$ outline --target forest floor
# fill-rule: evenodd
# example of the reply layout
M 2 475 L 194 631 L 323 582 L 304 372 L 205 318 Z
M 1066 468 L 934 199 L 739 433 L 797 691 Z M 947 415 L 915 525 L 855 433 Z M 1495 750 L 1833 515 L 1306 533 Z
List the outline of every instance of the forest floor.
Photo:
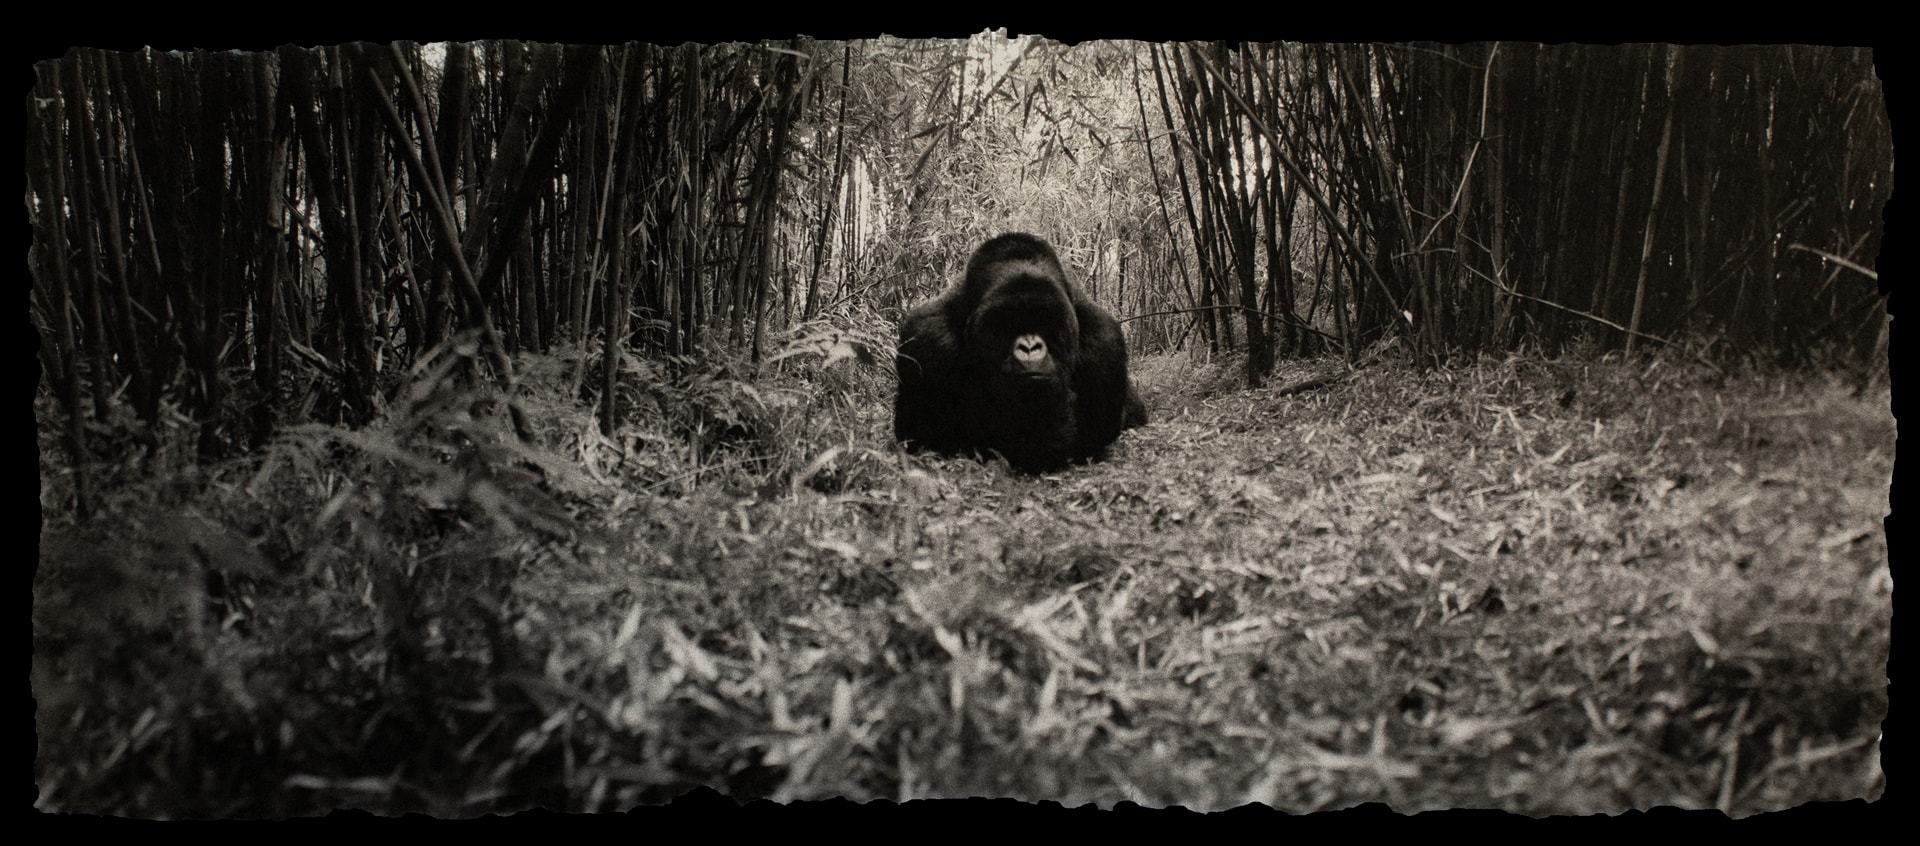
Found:
M 611 811 L 669 800 L 701 784 L 737 799 L 982 797 L 1217 810 L 1256 802 L 1297 814 L 1381 801 L 1398 811 L 1491 807 L 1534 816 L 1677 806 L 1745 816 L 1815 801 L 1879 797 L 1893 591 L 1884 532 L 1896 434 L 1888 389 L 1821 374 L 1715 370 L 1670 359 L 1494 360 L 1426 372 L 1391 364 L 1285 363 L 1264 389 L 1242 389 L 1233 370 L 1159 357 L 1135 362 L 1154 421 L 1122 436 L 1108 461 L 1033 478 L 979 461 L 904 456 L 888 439 L 889 381 L 838 355 L 797 389 L 713 379 L 656 398 L 657 421 L 693 407 L 678 441 L 637 422 L 623 451 L 565 399 L 528 403 L 541 447 L 522 448 L 430 390 L 368 431 L 303 428 L 265 456 L 161 483 L 125 483 L 89 524 L 49 516 L 34 590 L 39 808 L 141 816 L 284 816 L 343 807 L 465 816 L 528 807 Z M 60 470 L 43 460 L 44 490 L 58 491 Z

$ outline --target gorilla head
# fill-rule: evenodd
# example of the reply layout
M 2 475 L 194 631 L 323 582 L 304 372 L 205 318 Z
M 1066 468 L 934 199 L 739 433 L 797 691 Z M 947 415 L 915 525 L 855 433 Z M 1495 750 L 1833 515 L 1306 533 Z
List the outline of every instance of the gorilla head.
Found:
M 903 320 L 897 364 L 900 384 L 895 406 L 895 435 L 909 446 L 945 453 L 999 453 L 1020 471 L 1043 472 L 1077 461 L 1100 457 L 1123 429 L 1146 423 L 1146 409 L 1128 379 L 1125 343 L 1114 317 L 1071 287 L 1051 246 L 1031 235 L 1011 233 L 991 239 L 973 253 L 961 284 L 911 310 Z

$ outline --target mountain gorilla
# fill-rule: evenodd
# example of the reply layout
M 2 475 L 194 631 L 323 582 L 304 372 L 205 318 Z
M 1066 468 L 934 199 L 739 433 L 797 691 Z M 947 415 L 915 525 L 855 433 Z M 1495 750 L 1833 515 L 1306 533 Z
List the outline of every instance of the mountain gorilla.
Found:
M 895 435 L 911 449 L 926 449 L 945 454 L 998 453 L 1018 470 L 1035 473 L 1058 469 L 1072 462 L 1100 458 L 1122 430 L 1147 424 L 1147 410 L 1128 377 L 1126 345 L 1117 321 L 1103 308 L 1082 296 L 1067 280 L 1054 250 L 1041 239 L 1020 232 L 993 237 L 973 253 L 960 284 L 909 311 L 901 323 L 897 360 L 899 387 L 895 405 Z

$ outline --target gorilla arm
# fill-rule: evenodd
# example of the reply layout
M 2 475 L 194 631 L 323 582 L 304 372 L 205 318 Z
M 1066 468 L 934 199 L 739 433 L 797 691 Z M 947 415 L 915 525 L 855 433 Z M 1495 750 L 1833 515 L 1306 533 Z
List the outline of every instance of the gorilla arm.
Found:
M 1126 345 L 1118 323 L 1103 307 L 1082 297 L 1075 297 L 1074 306 L 1080 329 L 1080 345 L 1075 358 L 1073 377 L 1080 437 L 1075 451 L 1077 457 L 1098 457 L 1129 424 L 1130 413 L 1138 399 L 1129 381 Z M 1139 416 L 1144 419 L 1144 406 L 1139 406 Z
M 958 339 L 948 318 L 949 296 L 943 296 L 910 310 L 902 321 L 896 363 L 899 385 L 895 406 L 895 437 L 909 446 L 952 454 L 968 447 L 965 429 L 965 404 L 959 389 L 962 384 Z

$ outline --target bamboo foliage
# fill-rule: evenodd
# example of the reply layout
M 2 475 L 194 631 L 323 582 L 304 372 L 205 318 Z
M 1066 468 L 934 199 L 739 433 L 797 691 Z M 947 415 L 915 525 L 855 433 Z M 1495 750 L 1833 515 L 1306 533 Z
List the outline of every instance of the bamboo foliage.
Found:
M 1886 312 L 1870 275 L 1892 182 L 1891 133 L 1869 50 L 1825 47 L 1056 43 L 988 35 L 969 40 L 579 47 L 504 42 L 343 46 L 252 54 L 76 51 L 42 66 L 26 114 L 34 317 L 74 467 L 111 453 L 119 437 L 152 451 L 183 431 L 201 459 L 258 447 L 289 421 L 363 425 L 381 414 L 412 365 L 447 349 L 469 358 L 471 376 L 515 393 L 514 356 L 566 346 L 594 357 L 572 377 L 611 434 L 630 412 L 620 380 L 640 362 L 686 363 L 719 352 L 761 360 L 776 333 L 797 322 L 856 313 L 883 321 L 952 281 L 972 244 L 1009 228 L 1036 231 L 1055 243 L 1085 288 L 1120 314 L 1136 353 L 1178 349 L 1245 356 L 1245 379 L 1257 384 L 1280 358 L 1336 352 L 1355 362 L 1378 341 L 1399 336 L 1423 359 L 1520 346 L 1609 348 L 1688 342 L 1805 357 L 1837 345 L 1872 356 Z
M 617 369 L 623 351 L 689 354 L 707 343 L 762 345 L 769 304 L 785 301 L 783 262 L 793 196 L 783 188 L 795 130 L 806 117 L 826 57 L 851 54 L 814 45 L 573 48 L 497 42 L 473 45 L 361 45 L 257 54 L 76 51 L 44 66 L 29 108 L 29 168 L 36 241 L 35 312 L 72 427 L 104 422 L 123 383 L 137 419 L 126 427 L 138 441 L 186 420 L 204 458 L 262 444 L 284 420 L 363 424 L 380 413 L 396 381 L 416 359 L 473 333 L 484 372 L 512 393 L 512 354 L 599 337 L 614 339 L 604 359 Z M 78 427 L 68 433 L 75 464 L 83 467 L 91 450 Z M 617 424 L 619 409 L 608 402 L 606 424 Z
M 1154 50 L 1155 70 L 1167 74 L 1186 196 L 1195 198 L 1188 224 L 1203 287 L 1231 304 L 1342 342 L 1348 352 L 1403 324 L 1418 354 L 1435 362 L 1452 353 L 1538 343 L 1554 348 L 1582 341 L 1606 347 L 1675 342 L 1686 334 L 1726 340 L 1732 347 L 1801 356 L 1840 337 L 1860 354 L 1870 353 L 1884 306 L 1874 285 L 1839 261 L 1868 266 L 1878 247 L 1878 214 L 1891 189 L 1891 143 L 1869 51 L 1849 48 L 1407 44 Z M 1249 161 L 1310 162 L 1293 180 L 1312 203 L 1305 233 L 1275 221 L 1256 228 L 1253 215 L 1296 205 L 1283 178 L 1256 201 L 1245 203 Z M 1280 235 L 1251 266 L 1264 283 L 1245 284 L 1247 229 Z M 1288 283 L 1296 266 L 1324 268 L 1304 290 Z M 1232 95 L 1237 113 L 1210 107 L 1219 92 Z M 1305 352 L 1296 337 L 1281 334 L 1280 353 Z M 1263 357 L 1250 328 L 1251 359 Z

